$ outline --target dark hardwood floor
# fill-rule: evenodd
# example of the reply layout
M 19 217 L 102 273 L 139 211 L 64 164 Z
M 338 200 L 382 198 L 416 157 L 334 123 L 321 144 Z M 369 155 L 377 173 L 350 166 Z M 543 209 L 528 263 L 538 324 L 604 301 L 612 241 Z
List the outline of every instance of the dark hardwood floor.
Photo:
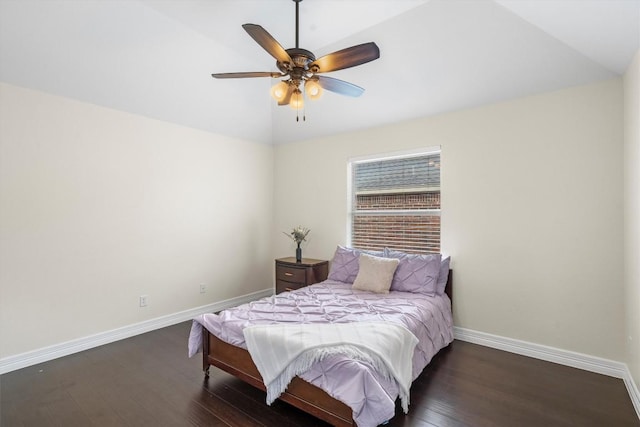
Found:
M 264 403 L 265 394 L 212 367 L 210 379 L 205 382 L 201 367 L 201 354 L 188 360 L 186 347 L 190 321 L 0 376 L 0 425 L 9 427 L 30 426 L 327 426 L 321 422 L 278 400 L 270 407 Z M 410 412 L 405 416 L 399 407 L 388 426 L 640 426 L 622 380 L 524 357 L 464 342 L 457 341 L 437 356 L 412 386 Z

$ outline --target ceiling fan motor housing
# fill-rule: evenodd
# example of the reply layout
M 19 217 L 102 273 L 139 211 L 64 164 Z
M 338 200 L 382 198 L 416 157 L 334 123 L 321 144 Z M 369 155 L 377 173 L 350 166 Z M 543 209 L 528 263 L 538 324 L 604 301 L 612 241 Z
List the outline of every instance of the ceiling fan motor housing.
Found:
M 293 64 L 277 61 L 277 68 L 284 72 L 288 71 L 292 68 L 299 67 L 304 70 L 308 70 L 308 65 L 316 59 L 314 54 L 306 49 L 296 48 L 285 49 L 293 61 Z
M 277 67 L 282 73 L 289 74 L 291 81 L 297 85 L 308 77 L 309 71 L 309 65 L 316 59 L 313 53 L 305 49 L 297 48 L 291 48 L 286 50 L 293 63 L 277 61 Z

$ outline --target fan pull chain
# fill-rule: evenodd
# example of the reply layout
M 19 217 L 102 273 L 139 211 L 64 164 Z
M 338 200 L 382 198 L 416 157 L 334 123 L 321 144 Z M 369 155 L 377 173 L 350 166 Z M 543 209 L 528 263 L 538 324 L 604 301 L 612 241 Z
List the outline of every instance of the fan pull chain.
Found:
M 307 105 L 306 99 L 304 99 L 304 92 L 298 96 L 302 96 L 304 100 L 305 101 L 303 104 L 303 120 L 301 121 L 306 121 L 306 103 Z M 299 122 L 299 108 L 296 108 L 296 122 Z

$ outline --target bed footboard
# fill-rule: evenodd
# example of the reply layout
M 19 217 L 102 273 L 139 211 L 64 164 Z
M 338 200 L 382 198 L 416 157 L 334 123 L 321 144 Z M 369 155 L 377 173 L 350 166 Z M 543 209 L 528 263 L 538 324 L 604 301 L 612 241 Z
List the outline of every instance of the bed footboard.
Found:
M 330 396 L 323 390 L 295 376 L 287 389 L 279 398 L 279 399 L 335 426 L 344 427 L 355 427 L 351 408 L 342 402 Z M 213 365 L 233 375 L 259 389 L 266 391 L 262 378 L 247 350 L 234 346 L 223 341 L 207 331 L 203 335 L 203 368 L 207 376 L 209 367 Z

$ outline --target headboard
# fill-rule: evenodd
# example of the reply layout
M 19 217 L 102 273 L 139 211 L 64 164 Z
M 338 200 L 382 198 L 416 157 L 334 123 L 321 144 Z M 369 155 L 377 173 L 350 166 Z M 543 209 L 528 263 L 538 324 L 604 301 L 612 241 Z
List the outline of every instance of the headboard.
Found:
M 445 292 L 449 297 L 452 303 L 453 303 L 453 295 L 452 297 L 453 291 L 452 281 L 453 279 L 453 274 L 452 269 L 449 269 L 447 282 L 445 288 Z

